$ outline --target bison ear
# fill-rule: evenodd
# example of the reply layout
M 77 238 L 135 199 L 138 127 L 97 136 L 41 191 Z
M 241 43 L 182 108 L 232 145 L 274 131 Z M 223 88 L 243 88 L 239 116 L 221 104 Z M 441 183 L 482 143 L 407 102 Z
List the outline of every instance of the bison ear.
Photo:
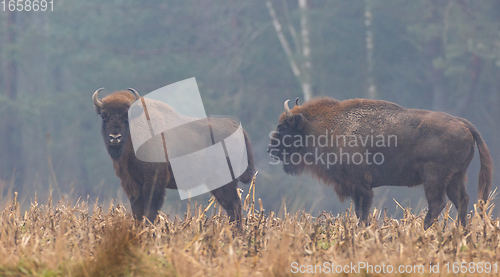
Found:
M 307 120 L 306 120 L 302 114 L 295 114 L 293 117 L 293 124 L 296 129 L 301 130 L 303 129 Z

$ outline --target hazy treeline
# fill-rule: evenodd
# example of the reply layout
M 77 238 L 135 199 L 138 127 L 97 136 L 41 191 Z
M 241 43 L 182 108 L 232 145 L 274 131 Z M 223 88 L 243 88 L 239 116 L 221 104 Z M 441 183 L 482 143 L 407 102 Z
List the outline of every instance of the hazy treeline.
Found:
M 494 162 L 500 161 L 500 148 L 497 143 L 500 131 L 500 1 L 446 0 L 432 1 L 376 0 L 354 1 L 341 0 L 309 1 L 305 10 L 296 0 L 271 1 L 292 55 L 287 56 L 278 38 L 266 1 L 196 1 L 67 0 L 54 2 L 54 11 L 38 12 L 0 12 L 0 91 L 0 176 L 4 196 L 9 188 L 20 191 L 20 198 L 32 198 L 36 192 L 41 197 L 51 192 L 56 196 L 68 195 L 72 200 L 89 195 L 91 199 L 125 199 L 100 135 L 100 120 L 91 101 L 92 92 L 100 87 L 105 87 L 103 94 L 133 86 L 143 95 L 160 87 L 195 76 L 208 114 L 227 114 L 237 116 L 251 137 L 258 171 L 258 192 L 268 210 L 278 210 L 285 202 L 290 210 L 302 208 L 312 212 L 322 209 L 340 213 L 349 203 L 340 204 L 332 189 L 322 187 L 316 180 L 286 176 L 280 166 L 268 164 L 272 161 L 266 152 L 270 131 L 274 130 L 285 99 L 304 99 L 303 86 L 304 78 L 295 76 L 289 64 L 290 57 L 300 64 L 304 60 L 302 31 L 308 31 L 310 51 L 310 83 L 313 96 L 326 96 L 343 99 L 372 97 L 392 101 L 406 107 L 444 111 L 468 119 L 479 129 L 490 149 Z M 424 190 L 401 188 L 395 189 L 379 188 L 373 205 L 393 209 L 392 196 L 406 206 L 409 194 L 416 208 Z M 469 192 L 472 204 L 476 202 L 478 169 L 477 152 L 469 170 Z M 184 206 L 176 192 L 170 192 L 164 211 L 177 211 Z M 496 170 L 493 187 L 498 179 L 500 170 Z

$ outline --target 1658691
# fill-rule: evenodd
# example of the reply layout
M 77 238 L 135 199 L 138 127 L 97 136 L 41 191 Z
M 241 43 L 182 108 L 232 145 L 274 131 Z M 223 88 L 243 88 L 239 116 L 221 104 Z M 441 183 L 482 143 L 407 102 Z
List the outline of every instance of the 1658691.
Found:
M 35 11 L 33 12 L 42 11 L 53 11 L 53 5 L 54 0 L 3 0 L 0 2 L 2 11 L 12 11 L 10 12 L 19 11 L 28 11 L 26 12 Z

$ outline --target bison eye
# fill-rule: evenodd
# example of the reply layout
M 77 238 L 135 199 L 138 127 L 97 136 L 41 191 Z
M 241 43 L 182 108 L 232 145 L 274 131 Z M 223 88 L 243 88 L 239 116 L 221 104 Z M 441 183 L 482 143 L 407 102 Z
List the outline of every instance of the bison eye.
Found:
M 286 125 L 284 124 L 282 124 L 278 126 L 278 131 L 281 132 L 282 132 L 288 129 Z

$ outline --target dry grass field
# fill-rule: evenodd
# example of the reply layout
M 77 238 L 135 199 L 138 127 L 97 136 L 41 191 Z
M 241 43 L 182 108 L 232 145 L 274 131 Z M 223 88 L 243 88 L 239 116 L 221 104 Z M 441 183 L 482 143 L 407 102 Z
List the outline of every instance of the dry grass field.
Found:
M 112 204 L 106 207 L 95 205 L 89 206 L 89 202 L 81 201 L 71 204 L 63 199 L 53 204 L 41 205 L 34 201 L 26 212 L 21 212 L 15 195 L 0 214 L 0 276 L 249 276 L 273 276 L 310 275 L 308 271 L 320 276 L 331 276 L 336 274 L 362 276 L 406 276 L 418 273 L 435 276 L 450 276 L 462 270 L 463 276 L 498 276 L 500 256 L 500 220 L 490 218 L 494 207 L 489 202 L 476 205 L 466 228 L 457 228 L 454 219 L 448 215 L 452 207 L 448 205 L 437 223 L 425 232 L 422 227 L 424 213 L 416 214 L 405 208 L 404 218 L 399 220 L 389 218 L 379 211 L 373 211 L 369 227 L 359 226 L 352 210 L 339 215 L 324 213 L 316 217 L 302 212 L 288 214 L 285 206 L 279 217 L 274 213 L 265 211 L 263 205 L 255 196 L 255 185 L 245 197 L 244 220 L 240 231 L 228 223 L 228 219 L 212 201 L 206 205 L 191 204 L 191 208 L 183 218 L 170 218 L 162 213 L 154 223 L 134 221 L 123 206 Z

